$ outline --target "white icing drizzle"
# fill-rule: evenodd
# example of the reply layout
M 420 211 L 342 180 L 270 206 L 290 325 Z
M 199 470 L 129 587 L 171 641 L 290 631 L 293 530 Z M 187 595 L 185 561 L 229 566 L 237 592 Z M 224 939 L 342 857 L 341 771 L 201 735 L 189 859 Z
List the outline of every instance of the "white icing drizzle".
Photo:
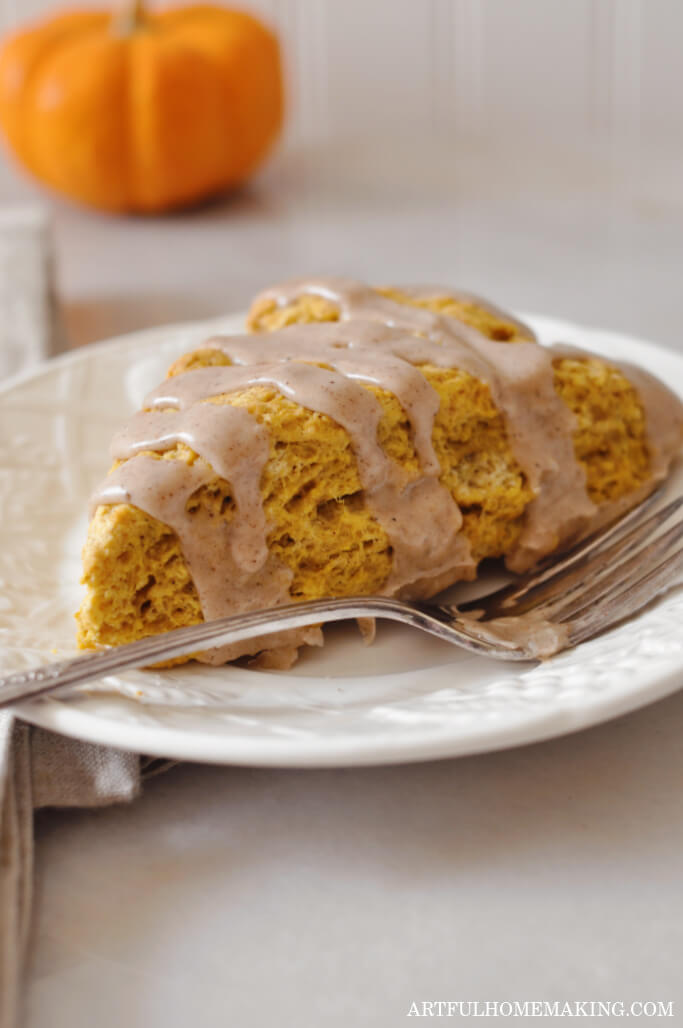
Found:
M 463 576 L 472 577 L 475 569 L 466 539 L 460 535 L 462 516 L 450 493 L 439 483 L 440 467 L 431 447 L 431 427 L 438 405 L 429 394 L 423 408 L 430 425 L 429 433 L 419 424 L 416 434 L 429 439 L 430 445 L 419 476 L 411 476 L 398 464 L 386 455 L 376 437 L 383 409 L 375 397 L 357 381 L 333 369 L 290 360 L 244 366 L 206 367 L 170 379 L 147 397 L 145 404 L 153 408 L 177 407 L 181 410 L 195 409 L 203 400 L 257 385 L 271 386 L 303 407 L 325 414 L 345 429 L 351 439 L 366 503 L 385 530 L 394 551 L 392 573 L 384 589 L 387 593 L 416 596 L 433 592 L 433 582 Z M 381 356 L 364 368 L 360 359 L 349 362 L 365 378 L 386 364 L 388 379 L 398 378 L 397 391 L 402 392 L 403 371 L 399 376 L 395 359 L 386 360 Z M 430 394 L 435 391 L 422 379 Z
M 366 505 L 384 528 L 393 550 L 393 568 L 382 592 L 416 598 L 431 595 L 460 578 L 473 578 L 476 568 L 461 528 L 463 515 L 440 479 L 442 473 L 431 437 L 440 399 L 419 370 L 420 365 L 462 369 L 487 384 L 505 422 L 510 446 L 534 493 L 518 544 L 506 561 L 513 570 L 523 570 L 591 525 L 601 516 L 586 494 L 585 474 L 573 451 L 574 417 L 554 390 L 552 362 L 557 355 L 531 341 L 495 342 L 455 318 L 388 300 L 358 281 L 313 278 L 266 290 L 257 300 L 272 299 L 283 306 L 305 293 L 325 296 L 340 309 L 340 322 L 296 325 L 268 334 L 213 338 L 203 345 L 226 353 L 231 365 L 198 368 L 167 380 L 147 397 L 145 410 L 135 415 L 114 439 L 111 455 L 124 462 L 108 477 L 93 498 L 93 509 L 101 504 L 131 503 L 176 532 L 206 619 L 288 601 L 292 572 L 269 553 L 260 484 L 270 451 L 269 431 L 245 409 L 216 399 L 257 385 L 272 388 L 305 408 L 326 415 L 346 430 L 355 456 Z M 654 478 L 662 477 L 682 437 L 681 405 L 662 385 L 638 369 L 627 369 L 627 376 L 637 384 L 647 415 Z M 420 471 L 411 474 L 384 453 L 377 436 L 383 408 L 365 385 L 371 385 L 394 394 L 408 419 Z M 215 664 L 263 648 L 278 648 L 287 660 L 301 642 L 319 643 L 319 629 L 283 633 L 200 656 Z M 187 505 L 194 493 L 218 478 L 228 483 L 236 511 L 229 518 L 201 504 L 191 513 Z M 434 287 L 410 287 L 402 290 L 414 298 L 446 295 L 479 305 L 516 326 L 520 334 L 535 339 L 530 328 L 477 296 Z M 183 442 L 199 457 L 191 462 L 151 457 L 147 451 L 162 453 Z
M 113 440 L 112 457 L 126 461 L 112 472 L 92 499 L 92 504 L 131 503 L 173 529 L 177 536 L 200 601 L 205 620 L 288 601 L 292 572 L 269 554 L 266 541 L 266 525 L 260 493 L 261 475 L 269 454 L 269 433 L 242 408 L 208 403 L 182 411 L 144 411 L 134 415 Z M 217 474 L 231 485 L 235 507 L 234 516 L 226 518 L 201 506 L 189 513 L 187 504 L 196 491 L 216 479 Z M 157 459 L 142 451 L 163 451 L 171 448 L 181 441 L 205 458 L 190 464 L 178 459 Z M 223 663 L 240 655 L 244 648 L 238 645 L 207 650 L 197 658 L 210 663 Z M 291 633 L 281 633 L 279 642 L 285 645 L 295 639 Z
M 243 409 L 226 405 L 209 404 L 204 407 L 192 407 L 179 413 L 175 411 L 142 411 L 135 414 L 115 436 L 111 446 L 111 456 L 116 460 L 126 460 L 146 451 L 165 452 L 181 442 L 202 456 L 219 476 L 231 485 L 238 515 L 225 527 L 234 565 L 248 573 L 258 571 L 266 561 L 268 550 L 266 543 L 266 522 L 261 500 L 260 485 L 262 472 L 269 455 L 269 439 L 267 431 Z M 211 477 L 207 469 L 205 482 Z
M 522 571 L 532 566 L 537 560 L 580 533 L 597 512 L 587 494 L 585 472 L 575 456 L 573 441 L 576 420 L 554 389 L 552 353 L 533 342 L 502 343 L 488 339 L 484 334 L 452 317 L 392 301 L 362 283 L 344 279 L 299 280 L 266 290 L 254 300 L 257 307 L 262 300 L 272 300 L 283 307 L 307 292 L 326 297 L 339 309 L 342 322 L 315 326 L 332 334 L 335 327 L 348 340 L 348 345 L 386 349 L 398 357 L 413 364 L 430 364 L 447 368 L 458 367 L 489 385 L 494 403 L 504 417 L 511 448 L 534 493 L 518 543 L 505 562 L 512 570 Z M 356 332 L 356 319 L 402 330 L 402 338 L 379 332 L 376 338 Z M 264 359 L 259 343 L 269 350 L 273 338 L 296 330 L 296 325 L 277 333 L 260 335 L 253 349 L 253 360 Z M 415 287 L 412 293 L 430 296 L 439 292 L 436 288 Z
M 420 301 L 432 300 L 447 297 L 462 303 L 474 305 L 495 317 L 515 327 L 520 336 L 531 341 L 538 341 L 536 334 L 531 326 L 515 317 L 508 311 L 498 306 L 479 294 L 462 290 L 456 290 L 450 287 L 430 284 L 431 285 L 404 285 L 400 287 L 400 292 L 413 299 Z

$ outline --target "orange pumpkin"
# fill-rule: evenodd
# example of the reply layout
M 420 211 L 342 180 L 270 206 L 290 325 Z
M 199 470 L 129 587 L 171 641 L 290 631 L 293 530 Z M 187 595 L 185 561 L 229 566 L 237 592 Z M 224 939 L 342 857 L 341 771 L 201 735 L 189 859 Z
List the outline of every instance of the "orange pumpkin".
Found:
M 8 38 L 0 52 L 0 124 L 13 151 L 31 172 L 53 188 L 82 203 L 113 212 L 158 212 L 191 204 L 243 182 L 260 163 L 276 138 L 282 122 L 282 80 L 277 39 L 261 22 L 246 14 L 209 4 L 151 13 L 139 3 L 129 3 L 118 14 L 78 11 L 63 14 Z

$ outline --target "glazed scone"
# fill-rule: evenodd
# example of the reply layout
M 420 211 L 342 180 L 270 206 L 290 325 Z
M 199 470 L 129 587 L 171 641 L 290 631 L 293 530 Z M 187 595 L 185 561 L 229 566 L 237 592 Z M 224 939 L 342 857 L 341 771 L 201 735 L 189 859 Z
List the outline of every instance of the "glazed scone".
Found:
M 442 287 L 373 287 L 372 292 L 393 302 L 448 316 L 474 328 L 491 339 L 508 342 L 535 339 L 531 328 L 481 297 Z M 326 280 L 310 283 L 303 279 L 306 288 L 302 291 L 292 291 L 292 284 L 287 284 L 287 296 L 279 297 L 276 289 L 266 291 L 254 300 L 247 318 L 247 327 L 254 332 L 274 331 L 292 324 L 339 321 L 342 313 L 342 301 L 333 295 L 335 285 L 345 280 L 330 280 L 333 289 L 325 289 Z M 321 284 L 322 291 L 305 291 Z
M 78 616 L 81 647 L 115 644 L 219 615 L 300 599 L 374 593 L 427 597 L 460 579 L 473 577 L 482 558 L 503 557 L 518 571 L 636 501 L 662 477 L 681 439 L 680 405 L 663 386 L 584 354 L 555 354 L 535 344 L 531 330 L 495 307 L 441 291 L 371 290 L 358 283 L 320 287 L 299 283 L 256 300 L 249 319 L 257 335 L 214 339 L 175 363 L 167 380 L 114 442 L 115 468 L 97 495 L 84 554 L 84 579 L 89 591 Z M 258 652 L 278 666 L 292 662 L 301 643 L 321 644 L 321 630 L 247 642 L 201 658 L 216 662 Z M 289 327 L 269 332 L 281 310 Z
M 636 389 L 621 370 L 587 353 L 574 356 L 558 356 L 552 361 L 554 389 L 577 418 L 573 438 L 575 455 L 585 470 L 589 497 L 597 504 L 617 500 L 643 486 L 650 474 L 644 410 Z M 247 318 L 248 327 L 255 332 L 273 331 L 284 325 L 334 321 L 359 313 L 381 318 L 390 314 L 385 305 L 376 309 L 373 300 L 367 301 L 367 287 L 341 279 L 299 280 L 270 288 L 255 298 Z M 443 287 L 423 287 L 377 287 L 371 291 L 389 300 L 452 318 L 474 328 L 492 340 L 510 342 L 536 340 L 531 328 L 482 298 Z M 199 351 L 180 359 L 172 369 L 172 373 L 213 360 L 221 360 L 214 351 Z M 411 327 L 418 335 L 425 325 L 416 320 Z

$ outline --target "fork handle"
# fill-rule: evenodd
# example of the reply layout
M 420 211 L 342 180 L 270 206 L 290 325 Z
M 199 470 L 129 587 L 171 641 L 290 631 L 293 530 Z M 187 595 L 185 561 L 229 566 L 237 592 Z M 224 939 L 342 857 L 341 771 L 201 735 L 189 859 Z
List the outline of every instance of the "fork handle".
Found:
M 415 614 L 400 601 L 387 598 L 348 597 L 337 599 L 311 601 L 221 618 L 155 635 L 124 645 L 86 654 L 0 677 L 0 708 L 14 703 L 85 683 L 115 673 L 133 669 L 231 643 L 284 630 L 309 626 L 319 620 L 334 621 L 367 617 L 379 617 L 402 621 L 415 620 Z

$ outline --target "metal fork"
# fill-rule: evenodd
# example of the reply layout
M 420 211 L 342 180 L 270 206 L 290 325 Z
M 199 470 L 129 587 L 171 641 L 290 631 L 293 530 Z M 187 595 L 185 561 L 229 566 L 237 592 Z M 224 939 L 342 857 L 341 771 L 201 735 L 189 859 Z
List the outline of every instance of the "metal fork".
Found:
M 374 596 L 327 599 L 299 603 L 214 620 L 156 635 L 131 643 L 0 677 L 0 707 L 73 686 L 114 673 L 148 666 L 158 662 L 282 630 L 354 618 L 384 618 L 417 628 L 464 648 L 492 658 L 508 660 L 534 660 L 585 641 L 637 612 L 659 594 L 683 580 L 683 495 L 648 514 L 661 493 L 647 499 L 617 523 L 603 529 L 567 553 L 548 560 L 527 575 L 485 597 L 457 605 L 446 602 L 415 603 Z

